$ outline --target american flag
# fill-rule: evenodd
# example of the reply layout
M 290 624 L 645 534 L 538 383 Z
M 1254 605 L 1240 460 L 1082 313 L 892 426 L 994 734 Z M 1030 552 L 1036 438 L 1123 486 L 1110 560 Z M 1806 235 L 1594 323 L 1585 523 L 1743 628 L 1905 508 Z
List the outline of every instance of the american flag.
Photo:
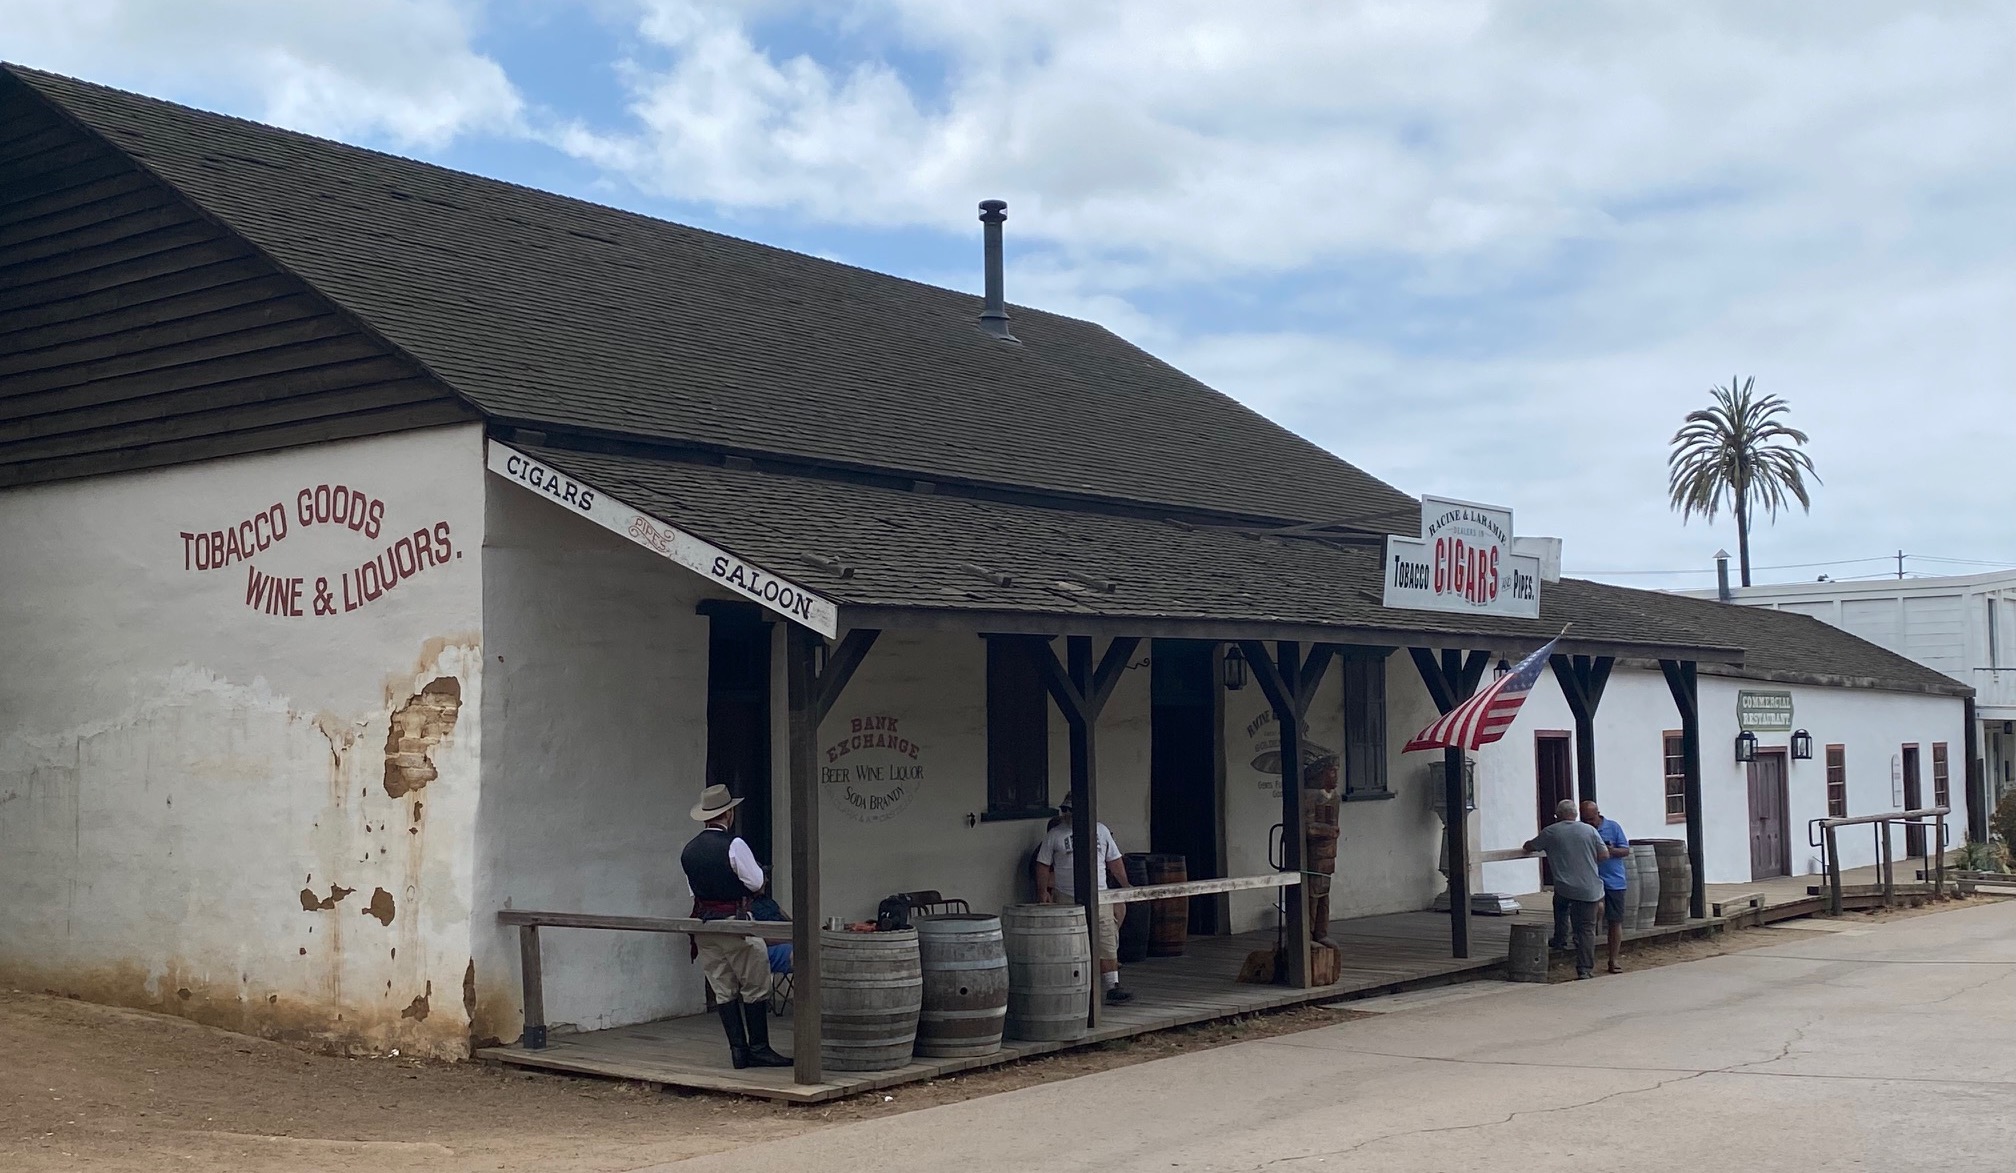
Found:
M 1500 739 L 1510 727 L 1523 703 L 1540 678 L 1558 641 L 1558 636 L 1517 663 L 1513 669 L 1437 720 L 1407 743 L 1402 752 L 1439 748 L 1473 750 Z

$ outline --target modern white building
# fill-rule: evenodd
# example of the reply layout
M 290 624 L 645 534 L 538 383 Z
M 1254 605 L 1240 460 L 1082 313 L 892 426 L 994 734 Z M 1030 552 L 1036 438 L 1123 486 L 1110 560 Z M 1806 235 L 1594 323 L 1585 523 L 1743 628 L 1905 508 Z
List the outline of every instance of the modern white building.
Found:
M 1984 778 L 1991 804 L 2016 788 L 2016 570 L 1981 574 L 1833 582 L 1792 582 L 1731 589 L 1731 602 L 1809 615 L 1940 672 L 1974 689 L 1974 762 Z M 1695 597 L 1714 597 L 1715 591 L 1692 591 Z

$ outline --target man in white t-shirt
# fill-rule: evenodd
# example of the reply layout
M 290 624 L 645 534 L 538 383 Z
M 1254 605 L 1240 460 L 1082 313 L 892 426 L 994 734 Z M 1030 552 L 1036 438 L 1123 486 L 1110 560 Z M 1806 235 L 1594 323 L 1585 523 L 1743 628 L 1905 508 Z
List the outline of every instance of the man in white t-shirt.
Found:
M 1035 872 L 1038 901 L 1075 903 L 1075 858 L 1071 820 L 1072 806 L 1068 794 L 1060 805 L 1060 821 L 1048 831 L 1037 852 Z M 1118 930 L 1127 905 L 1109 904 L 1100 906 L 1097 952 L 1107 1004 L 1121 1004 L 1132 1000 L 1133 995 L 1119 985 Z M 1128 887 L 1122 854 L 1109 828 L 1103 822 L 1096 824 L 1099 889 Z

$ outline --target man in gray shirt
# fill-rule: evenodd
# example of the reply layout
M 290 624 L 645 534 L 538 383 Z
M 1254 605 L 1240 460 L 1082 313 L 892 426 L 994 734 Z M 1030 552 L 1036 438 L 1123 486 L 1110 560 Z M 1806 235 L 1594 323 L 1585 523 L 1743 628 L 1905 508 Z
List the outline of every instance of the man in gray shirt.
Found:
M 1571 921 L 1578 979 L 1593 978 L 1597 919 L 1605 891 L 1598 867 L 1609 852 L 1597 830 L 1580 821 L 1577 804 L 1572 800 L 1562 800 L 1555 808 L 1556 820 L 1523 846 L 1527 852 L 1545 852 L 1553 879 L 1555 926 L 1550 948 L 1564 948 Z

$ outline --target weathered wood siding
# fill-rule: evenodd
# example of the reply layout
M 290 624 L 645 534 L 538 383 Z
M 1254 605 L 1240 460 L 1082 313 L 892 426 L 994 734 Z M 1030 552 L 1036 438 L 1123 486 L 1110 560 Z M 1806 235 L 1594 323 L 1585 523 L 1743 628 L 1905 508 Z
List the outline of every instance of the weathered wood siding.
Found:
M 0 486 L 134 469 L 477 418 L 473 409 L 235 234 L 207 219 L 169 186 L 60 114 L 14 79 L 0 75 Z

